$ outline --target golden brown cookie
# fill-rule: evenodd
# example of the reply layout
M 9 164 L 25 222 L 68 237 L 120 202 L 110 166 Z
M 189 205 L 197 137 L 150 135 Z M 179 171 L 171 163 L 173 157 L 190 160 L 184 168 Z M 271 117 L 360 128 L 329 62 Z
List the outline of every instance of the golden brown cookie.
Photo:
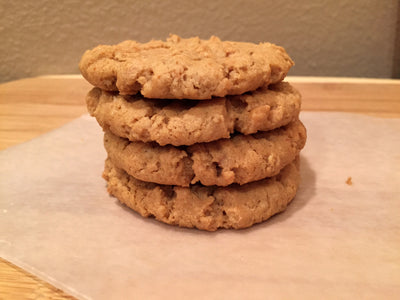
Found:
M 191 228 L 195 227 L 202 230 L 214 231 L 220 228 L 233 228 L 238 229 L 248 227 L 263 221 L 284 210 L 295 196 L 299 183 L 299 168 L 297 159 L 285 167 L 277 176 L 243 185 L 233 185 L 226 187 L 206 187 L 199 185 L 185 187 L 162 185 L 140 181 L 129 175 L 121 169 L 116 168 L 109 159 L 107 159 L 103 176 L 107 180 L 109 193 L 117 198 L 123 203 L 145 217 L 154 217 L 158 220 L 168 224 Z
M 223 139 L 207 143 L 196 144 L 186 147 L 160 146 L 155 143 L 132 142 L 114 135 L 110 131 L 105 132 L 104 145 L 110 159 L 115 166 L 122 169 L 135 178 L 144 181 L 168 185 L 188 186 L 199 182 L 203 185 L 209 186 L 213 185 L 226 186 L 236 182 L 241 185 L 254 181 L 273 176 L 279 173 L 281 169 L 294 160 L 306 143 L 306 130 L 302 123 L 297 120 L 283 127 L 267 132 L 261 132 L 251 135 L 236 134 L 230 139 Z
M 135 41 L 126 41 L 116 45 L 100 45 L 84 53 L 79 65 L 82 75 L 93 85 L 108 91 L 118 91 L 122 94 L 135 94 L 139 91 L 145 97 L 149 98 L 194 99 L 209 99 L 214 96 L 221 97 L 228 95 L 238 95 L 274 83 L 281 82 L 294 63 L 283 48 L 269 43 L 256 44 L 240 42 L 222 41 L 216 37 L 211 37 L 208 41 L 197 38 L 184 39 L 172 34 L 166 41 L 153 40 L 147 43 L 139 43 Z
M 147 99 L 139 95 L 131 96 L 123 96 L 113 93 L 109 93 L 95 88 L 88 93 L 86 100 L 89 113 L 96 118 L 98 122 L 105 130 L 109 130 L 115 134 L 133 141 L 149 142 L 154 141 L 161 145 L 171 144 L 175 146 L 214 141 L 223 138 L 227 138 L 235 131 L 246 134 L 250 134 L 260 131 L 265 131 L 280 127 L 298 118 L 301 105 L 301 95 L 288 83 L 282 82 L 274 85 L 241 95 L 218 98 L 212 101 L 176 100 Z

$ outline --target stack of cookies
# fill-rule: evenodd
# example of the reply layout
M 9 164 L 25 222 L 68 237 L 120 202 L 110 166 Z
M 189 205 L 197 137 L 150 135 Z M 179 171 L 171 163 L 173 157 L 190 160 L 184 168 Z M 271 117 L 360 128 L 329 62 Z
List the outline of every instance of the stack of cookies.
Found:
M 215 36 L 206 41 L 198 38 L 183 39 L 172 34 L 166 41 L 151 41 L 147 43 L 127 41 L 111 46 L 102 45 L 85 52 L 80 63 L 80 69 L 84 77 L 95 86 L 88 94 L 86 100 L 88 110 L 104 130 L 104 144 L 108 155 L 103 176 L 107 180 L 109 193 L 144 217 L 154 217 L 158 220 L 170 224 L 213 231 L 219 228 L 244 228 L 263 221 L 275 214 L 284 210 L 295 196 L 299 183 L 299 153 L 306 141 L 306 131 L 299 119 L 301 96 L 288 82 L 282 82 L 293 63 L 283 48 L 269 43 L 258 44 L 222 41 Z

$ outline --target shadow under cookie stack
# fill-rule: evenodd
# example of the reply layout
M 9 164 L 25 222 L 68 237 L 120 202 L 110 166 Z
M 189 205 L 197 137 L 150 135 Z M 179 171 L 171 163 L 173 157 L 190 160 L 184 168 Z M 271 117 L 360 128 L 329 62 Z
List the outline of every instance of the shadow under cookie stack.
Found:
M 168 224 L 211 231 L 221 228 L 246 228 L 263 221 L 284 210 L 295 196 L 300 181 L 299 154 L 306 141 L 306 131 L 299 118 L 302 97 L 288 82 L 282 82 L 293 63 L 283 48 L 269 43 L 258 44 L 222 41 L 215 36 L 206 41 L 198 38 L 184 39 L 172 34 L 166 41 L 151 41 L 147 43 L 127 41 L 111 46 L 102 45 L 85 52 L 80 63 L 80 69 L 84 77 L 95 86 L 88 94 L 86 100 L 89 113 L 95 117 L 104 131 L 104 145 L 108 154 L 103 175 L 108 184 L 108 192 L 144 217 L 151 217 Z

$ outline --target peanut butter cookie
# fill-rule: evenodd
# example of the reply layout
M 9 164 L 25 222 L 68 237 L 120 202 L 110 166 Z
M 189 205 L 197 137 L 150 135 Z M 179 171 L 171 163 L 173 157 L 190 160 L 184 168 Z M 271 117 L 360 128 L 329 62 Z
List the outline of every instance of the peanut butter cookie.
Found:
M 214 231 L 220 228 L 233 228 L 237 229 L 249 227 L 256 223 L 261 222 L 284 210 L 295 196 L 299 183 L 299 174 L 298 159 L 288 165 L 276 176 L 244 185 L 233 185 L 226 187 L 206 187 L 199 185 L 185 187 L 162 185 L 140 181 L 134 178 L 121 169 L 114 166 L 108 158 L 103 176 L 108 181 L 108 192 L 129 207 L 145 217 L 153 217 L 162 222 L 173 225 L 210 231 Z
M 82 75 L 93 85 L 107 91 L 118 91 L 122 94 L 135 94 L 139 92 L 145 97 L 149 98 L 180 99 L 208 99 L 230 95 L 238 95 L 265 86 L 282 81 L 291 67 L 294 63 L 283 48 L 270 43 L 263 43 L 257 44 L 241 42 L 222 41 L 214 36 L 207 40 L 202 40 L 197 37 L 185 39 L 181 38 L 176 35 L 171 35 L 166 41 L 154 40 L 147 43 L 141 43 L 134 41 L 125 41 L 116 45 L 100 45 L 84 53 L 79 65 Z
M 261 132 L 251 135 L 244 135 L 238 134 L 229 139 L 223 139 L 207 143 L 196 144 L 186 147 L 160 146 L 155 143 L 132 142 L 114 135 L 110 132 L 105 132 L 104 145 L 109 157 L 115 166 L 122 169 L 135 178 L 144 181 L 170 185 L 186 186 L 199 182 L 203 185 L 209 186 L 213 185 L 226 186 L 236 182 L 241 185 L 254 181 L 273 176 L 279 173 L 281 169 L 294 160 L 306 143 L 306 129 L 300 121 L 295 121 L 281 128 L 266 132 Z
M 135 141 L 149 142 L 154 141 L 161 145 L 171 144 L 175 146 L 214 141 L 223 138 L 228 138 L 235 131 L 248 135 L 260 131 L 271 130 L 285 125 L 297 119 L 300 111 L 301 103 L 301 95 L 288 83 L 282 82 L 274 85 L 241 95 L 217 98 L 212 101 L 147 99 L 140 95 L 128 96 L 123 96 L 113 93 L 105 92 L 97 88 L 91 89 L 86 98 L 87 107 L 90 114 L 96 118 L 98 122 L 105 130 L 109 130 L 116 135 Z

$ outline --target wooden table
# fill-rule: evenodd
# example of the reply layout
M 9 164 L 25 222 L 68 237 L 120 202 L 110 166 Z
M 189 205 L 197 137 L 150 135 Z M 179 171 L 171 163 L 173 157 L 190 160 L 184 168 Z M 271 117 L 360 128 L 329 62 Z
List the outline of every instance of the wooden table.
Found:
M 26 79 L 0 84 L 0 150 L 4 149 L 31 139 L 60 126 L 86 113 L 84 99 L 91 86 L 78 75 L 69 76 L 46 76 Z M 291 77 L 287 79 L 303 94 L 303 110 L 312 111 L 335 111 L 348 112 L 372 115 L 381 117 L 400 118 L 400 80 L 376 79 L 326 78 L 304 77 Z M 75 299 L 60 290 L 30 274 L 0 257 L 0 299 Z

